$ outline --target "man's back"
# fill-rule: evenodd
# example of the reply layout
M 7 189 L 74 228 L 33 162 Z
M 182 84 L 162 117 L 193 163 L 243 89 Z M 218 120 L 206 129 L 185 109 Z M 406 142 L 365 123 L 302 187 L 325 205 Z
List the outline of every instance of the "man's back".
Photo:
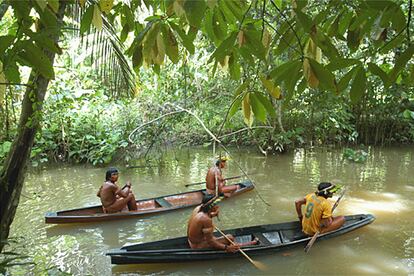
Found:
M 306 196 L 305 215 L 302 221 L 302 228 L 305 233 L 309 235 L 312 235 L 320 229 L 321 225 L 322 219 L 331 217 L 332 216 L 330 203 L 327 199 L 321 196 L 317 196 L 314 192 Z
M 189 220 L 188 225 L 187 233 L 189 240 L 193 243 L 199 243 L 206 240 L 205 239 L 203 230 L 205 226 L 211 219 L 206 213 L 202 212 L 199 211 L 201 207 L 196 207 L 193 211 L 193 212 Z
M 110 206 L 116 199 L 116 192 L 118 188 L 115 184 L 109 181 L 106 181 L 102 186 L 100 189 L 98 197 L 99 196 L 101 199 L 102 205 L 105 207 Z

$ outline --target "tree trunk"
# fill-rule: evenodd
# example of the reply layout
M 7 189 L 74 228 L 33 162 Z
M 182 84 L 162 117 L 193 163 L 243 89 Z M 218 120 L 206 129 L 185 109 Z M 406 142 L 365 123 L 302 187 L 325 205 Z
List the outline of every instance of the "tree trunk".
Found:
M 3 169 L 0 175 L 0 241 L 6 241 L 8 237 L 11 224 L 13 221 L 19 201 L 27 167 L 27 162 L 30 156 L 36 132 L 40 129 L 40 124 L 42 107 L 49 80 L 32 69 L 23 101 L 18 133 L 5 162 Z M 63 17 L 66 5 L 66 1 L 61 1 L 57 15 L 58 29 L 50 38 L 57 42 L 59 37 Z M 45 55 L 53 62 L 56 54 L 44 49 Z M 0 253 L 5 243 L 0 242 Z M 41 28 L 40 32 L 45 32 L 48 28 Z

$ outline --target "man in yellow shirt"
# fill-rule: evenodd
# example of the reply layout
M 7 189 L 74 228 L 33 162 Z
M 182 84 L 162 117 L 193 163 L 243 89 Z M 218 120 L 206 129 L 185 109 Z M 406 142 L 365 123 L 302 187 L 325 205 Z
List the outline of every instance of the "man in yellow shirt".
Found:
M 310 193 L 303 198 L 295 201 L 295 205 L 298 217 L 302 225 L 302 231 L 306 234 L 310 236 L 314 235 L 318 231 L 323 233 L 335 230 L 341 227 L 345 223 L 345 218 L 342 216 L 332 217 L 332 207 L 330 203 L 327 199 L 333 196 L 333 195 L 338 189 L 338 187 L 328 182 L 321 182 L 318 186 L 318 190 L 314 193 Z M 305 216 L 302 215 L 302 205 L 305 205 L 304 212 L 305 210 Z

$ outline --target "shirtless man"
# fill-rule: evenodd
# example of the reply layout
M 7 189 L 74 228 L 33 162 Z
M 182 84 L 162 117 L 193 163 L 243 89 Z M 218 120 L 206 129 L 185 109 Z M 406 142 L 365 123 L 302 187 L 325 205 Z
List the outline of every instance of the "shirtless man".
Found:
M 122 211 L 127 205 L 130 212 L 131 211 L 136 211 L 137 207 L 135 197 L 131 189 L 131 183 L 128 181 L 126 185 L 122 189 L 118 187 L 117 183 L 118 177 L 118 170 L 115 168 L 109 168 L 106 173 L 106 180 L 99 190 L 96 196 L 100 197 L 103 208 L 105 213 L 112 213 Z
M 222 169 L 224 169 L 226 164 L 226 161 L 230 159 L 226 156 L 221 156 L 219 157 L 218 157 L 216 162 L 214 166 L 209 169 L 206 176 L 206 189 L 209 194 L 217 195 L 216 192 L 216 182 L 218 185 L 218 194 L 222 194 L 223 193 L 225 197 L 230 197 L 232 193 L 236 190 L 237 190 L 237 187 L 226 187 L 225 184 L 225 180 L 222 175 Z
M 232 244 L 224 237 L 216 237 L 213 235 L 214 229 L 213 218 L 219 215 L 219 206 L 217 204 L 220 199 L 211 195 L 206 195 L 203 199 L 202 205 L 196 207 L 193 211 L 188 223 L 187 233 L 189 246 L 193 249 L 208 248 L 213 248 L 233 253 L 237 252 L 241 246 L 257 244 L 257 240 L 241 244 Z M 225 235 L 231 240 L 234 241 L 234 237 L 229 234 Z

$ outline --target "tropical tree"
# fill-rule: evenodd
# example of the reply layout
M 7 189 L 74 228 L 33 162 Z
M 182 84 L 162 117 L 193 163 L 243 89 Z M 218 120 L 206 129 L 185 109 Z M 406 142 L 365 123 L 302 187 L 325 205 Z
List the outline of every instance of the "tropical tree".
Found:
M 141 65 L 158 73 L 168 58 L 173 63 L 197 53 L 195 45 L 213 50 L 209 60 L 214 74 L 218 66 L 226 68 L 231 78 L 240 82 L 227 116 L 232 117 L 241 107 L 247 125 L 251 126 L 254 119 L 264 123 L 268 116 L 277 117 L 274 106 L 280 107 L 295 95 L 305 92 L 328 93 L 346 96 L 357 107 L 366 97 L 372 97 L 372 93 L 367 93 L 367 87 L 378 86 L 382 89 L 401 84 L 411 85 L 414 72 L 412 61 L 414 46 L 411 42 L 412 24 L 412 2 L 384 0 L 379 1 L 361 0 L 357 1 L 245 0 L 133 0 L 127 1 L 97 0 L 7 0 L 0 5 L 0 17 L 8 7 L 14 15 L 13 27 L 0 37 L 0 59 L 2 64 L 0 75 L 6 80 L 0 85 L 21 84 L 19 66 L 28 66 L 32 69 L 29 79 L 21 85 L 26 87 L 17 135 L 0 174 L 0 240 L 6 239 L 18 204 L 24 178 L 26 165 L 42 115 L 42 105 L 49 81 L 54 78 L 54 56 L 62 52 L 58 39 L 63 38 L 62 29 L 65 12 L 71 22 L 77 19 L 76 7 L 80 7 L 80 34 L 109 29 L 119 33 L 119 41 L 127 45 L 126 55 L 130 57 L 135 71 L 139 76 Z M 128 63 L 123 62 L 122 69 L 127 73 Z M 264 88 L 259 90 L 255 84 L 259 81 Z M 121 57 L 120 47 L 116 52 Z M 96 36 L 101 42 L 103 37 Z

